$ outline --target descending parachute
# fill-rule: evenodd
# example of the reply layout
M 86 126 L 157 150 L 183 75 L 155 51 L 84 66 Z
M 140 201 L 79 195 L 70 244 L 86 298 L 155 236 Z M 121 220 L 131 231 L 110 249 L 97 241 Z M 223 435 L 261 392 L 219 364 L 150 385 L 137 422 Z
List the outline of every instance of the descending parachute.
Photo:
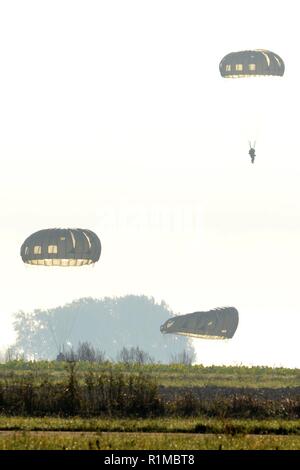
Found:
M 283 76 L 285 67 L 283 60 L 276 54 L 267 50 L 246 50 L 248 51 L 233 52 L 226 55 L 221 61 L 219 67 L 222 77 L 227 78 L 235 78 L 257 76 L 266 76 L 270 75 L 275 76 Z
M 227 79 L 234 78 L 241 78 L 250 77 L 250 80 L 226 80 L 226 94 L 224 95 L 223 108 L 228 120 L 228 113 L 231 112 L 237 117 L 235 124 L 235 132 L 238 126 L 241 127 L 238 135 L 245 135 L 245 140 L 257 141 L 262 125 L 262 121 L 271 121 L 273 117 L 280 114 L 280 97 L 278 83 L 274 77 L 283 77 L 285 70 L 285 65 L 281 57 L 277 54 L 268 50 L 258 49 L 232 52 L 223 57 L 219 65 L 219 70 L 222 77 Z M 269 76 L 273 79 L 270 81 L 264 78 Z M 255 162 L 251 155 L 251 163 Z
M 99 260 L 101 252 L 101 244 L 97 235 L 93 232 L 89 230 L 76 228 L 77 229 L 64 229 L 53 228 L 38 231 L 29 236 L 22 245 L 20 254 L 24 263 L 33 265 L 56 266 L 79 266 L 93 264 Z
M 161 333 L 170 333 L 208 339 L 223 339 L 232 338 L 238 326 L 238 312 L 236 308 L 232 307 L 224 307 L 202 312 L 196 312 L 175 317 L 166 321 L 160 328 Z

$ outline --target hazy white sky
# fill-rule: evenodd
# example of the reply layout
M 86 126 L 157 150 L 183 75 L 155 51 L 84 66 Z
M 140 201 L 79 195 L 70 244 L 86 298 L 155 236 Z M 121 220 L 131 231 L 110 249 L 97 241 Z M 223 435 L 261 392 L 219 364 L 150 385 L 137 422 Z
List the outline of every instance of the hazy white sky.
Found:
M 177 314 L 229 305 L 239 308 L 240 324 L 234 338 L 228 342 L 196 341 L 199 361 L 207 363 L 236 363 L 299 366 L 300 166 L 299 131 L 300 92 L 299 31 L 297 1 L 197 1 L 183 0 L 29 1 L 3 0 L 0 4 L 0 139 L 1 245 L 0 346 L 13 341 L 12 316 L 14 311 L 55 306 L 83 296 L 97 297 L 132 294 L 144 294 L 165 300 Z M 70 269 L 26 267 L 19 256 L 20 245 L 31 232 L 50 227 L 78 227 L 91 229 L 99 235 L 103 249 L 99 263 L 93 268 L 86 267 Z M 282 56 L 286 66 L 285 77 L 232 80 L 221 79 L 218 68 L 220 60 L 229 52 L 256 48 L 270 49 Z M 257 159 L 253 166 L 247 153 L 249 139 L 256 139 Z

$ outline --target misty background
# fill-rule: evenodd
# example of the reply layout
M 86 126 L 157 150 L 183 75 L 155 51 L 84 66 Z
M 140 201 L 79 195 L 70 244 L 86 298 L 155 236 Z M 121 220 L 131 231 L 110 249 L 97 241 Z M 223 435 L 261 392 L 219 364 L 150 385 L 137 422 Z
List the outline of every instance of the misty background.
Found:
M 89 298 L 81 299 L 61 307 L 45 310 L 35 310 L 29 313 L 19 311 L 15 318 L 14 327 L 17 334 L 17 342 L 7 350 L 4 357 L 13 359 L 22 358 L 33 360 L 52 360 L 58 358 L 72 359 L 80 351 L 81 359 L 86 360 L 92 357 L 100 361 L 123 361 L 127 359 L 144 363 L 160 362 L 165 364 L 171 362 L 186 363 L 190 364 L 195 361 L 195 350 L 187 337 L 172 335 L 161 335 L 159 326 L 173 316 L 169 308 L 164 302 L 156 303 L 152 297 L 127 295 L 123 297 L 115 298 L 105 298 L 101 300 Z
M 297 5 L 291 1 L 188 1 L 57 1 L 47 2 L 14 0 L 0 4 L 1 73 L 0 78 L 0 121 L 1 263 L 0 267 L 1 287 L 0 303 L 1 345 L 3 349 L 17 340 L 12 323 L 16 312 L 55 308 L 82 298 L 100 298 L 142 294 L 167 303 L 176 315 L 230 305 L 239 310 L 240 322 L 234 338 L 229 341 L 194 340 L 198 361 L 205 364 L 243 364 L 299 366 L 298 334 L 300 301 L 298 292 L 300 209 L 300 173 L 298 135 L 300 100 L 299 95 L 298 24 Z M 93 268 L 65 269 L 24 266 L 19 254 L 21 244 L 30 233 L 48 227 L 81 227 L 96 231 L 102 243 L 101 259 Z M 230 51 L 265 48 L 280 54 L 286 64 L 285 75 L 281 78 L 223 80 L 218 72 L 219 61 Z M 257 161 L 252 166 L 248 154 L 248 142 L 256 138 Z

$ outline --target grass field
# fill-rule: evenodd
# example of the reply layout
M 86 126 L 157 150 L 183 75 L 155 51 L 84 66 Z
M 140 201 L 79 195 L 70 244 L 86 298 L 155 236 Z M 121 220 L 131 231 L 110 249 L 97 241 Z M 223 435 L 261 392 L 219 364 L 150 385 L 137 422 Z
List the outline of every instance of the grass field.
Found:
M 232 436 L 219 434 L 215 435 L 205 435 L 174 433 L 124 433 L 63 432 L 28 432 L 6 432 L 0 432 L 0 450 L 296 450 L 300 448 L 300 436 L 270 436 L 254 435 Z
M 230 435 L 244 434 L 254 434 L 293 435 L 300 436 L 300 421 L 297 419 L 291 420 L 269 419 L 257 420 L 259 419 L 238 419 L 198 418 L 162 418 L 134 419 L 126 418 L 122 419 L 110 418 L 88 418 L 74 417 L 70 418 L 50 417 L 14 417 L 0 416 L 0 431 L 63 431 L 101 432 L 166 433 L 226 434 Z
M 300 369 L 290 369 L 259 367 L 214 367 L 171 365 L 130 365 L 105 363 L 101 364 L 81 362 L 72 365 L 59 362 L 33 362 L 16 361 L 0 365 L 0 449 L 45 449 L 144 450 L 289 449 L 300 449 Z
M 112 371 L 130 374 L 143 372 L 156 380 L 158 385 L 168 387 L 191 387 L 196 386 L 201 387 L 205 386 L 234 387 L 269 388 L 292 387 L 300 386 L 300 369 L 294 369 L 277 368 L 265 367 L 253 367 L 237 366 L 233 367 L 217 366 L 205 367 L 201 365 L 188 366 L 180 364 L 160 364 L 128 365 L 120 363 L 103 363 L 77 362 L 77 375 L 79 380 L 83 380 L 84 375 L 88 372 L 100 373 Z M 27 362 L 20 360 L 0 364 L 0 381 L 13 377 L 25 377 L 31 375 L 35 376 L 35 380 L 43 381 L 46 377 L 54 382 L 63 380 L 66 375 L 66 362 L 48 361 Z

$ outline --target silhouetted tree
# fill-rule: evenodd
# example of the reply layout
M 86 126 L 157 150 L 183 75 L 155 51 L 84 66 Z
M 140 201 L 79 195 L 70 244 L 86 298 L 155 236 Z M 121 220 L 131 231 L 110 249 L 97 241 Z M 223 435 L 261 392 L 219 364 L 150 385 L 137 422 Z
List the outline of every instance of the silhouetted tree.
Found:
M 183 350 L 182 352 L 172 355 L 171 356 L 170 363 L 173 364 L 178 364 L 191 365 L 195 360 L 196 356 L 195 351 L 190 349 L 191 350 Z
M 133 347 L 129 348 L 123 347 L 122 349 L 117 356 L 118 361 L 128 365 L 131 364 L 138 364 L 140 365 L 154 362 L 154 359 L 146 352 L 142 350 L 138 347 Z
M 171 354 L 176 355 L 183 350 L 194 351 L 188 338 L 174 335 L 162 335 L 159 326 L 174 315 L 165 302 L 156 303 L 154 299 L 144 296 L 129 295 L 122 297 L 97 299 L 89 298 L 83 298 L 66 305 L 47 310 L 37 310 L 27 313 L 21 311 L 15 314 L 14 327 L 18 337 L 14 346 L 19 353 L 24 353 L 26 357 L 41 359 L 55 359 L 59 352 L 66 353 L 73 351 L 75 355 L 80 343 L 83 344 L 87 343 L 96 351 L 105 351 L 109 359 L 115 359 L 122 348 L 138 348 L 156 361 L 168 363 Z M 91 357 L 93 353 L 91 348 L 88 353 Z
M 66 349 L 64 346 L 57 356 L 55 360 L 62 361 L 71 361 L 75 362 L 79 361 L 100 362 L 105 362 L 105 352 L 94 348 L 92 344 L 86 341 L 83 342 L 79 342 L 76 352 L 71 348 Z

